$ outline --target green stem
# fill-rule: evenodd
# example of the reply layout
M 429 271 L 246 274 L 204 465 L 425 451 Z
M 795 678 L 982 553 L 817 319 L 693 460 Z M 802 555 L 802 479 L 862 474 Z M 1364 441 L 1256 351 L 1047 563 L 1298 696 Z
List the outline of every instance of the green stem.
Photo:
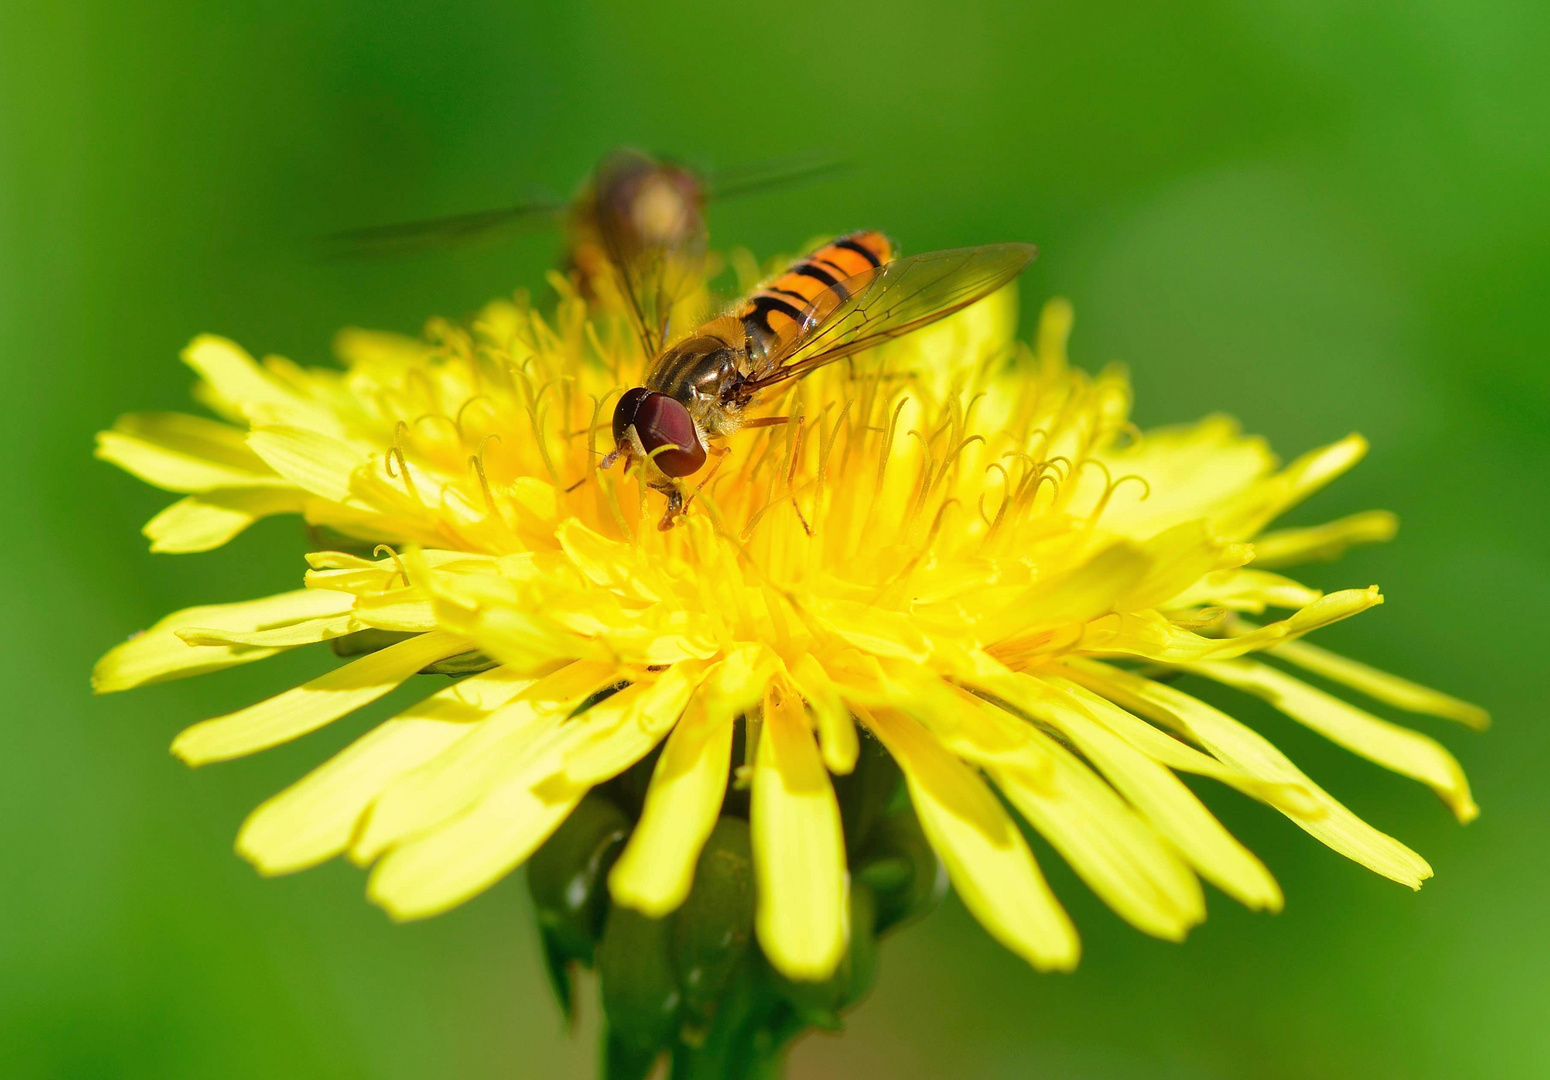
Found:
M 786 1052 L 793 1037 L 803 1029 L 786 1003 L 770 991 L 763 963 L 744 964 L 702 1031 L 703 1037 L 690 1042 L 681 1038 L 673 1046 L 671 1080 L 779 1080 L 785 1074 Z

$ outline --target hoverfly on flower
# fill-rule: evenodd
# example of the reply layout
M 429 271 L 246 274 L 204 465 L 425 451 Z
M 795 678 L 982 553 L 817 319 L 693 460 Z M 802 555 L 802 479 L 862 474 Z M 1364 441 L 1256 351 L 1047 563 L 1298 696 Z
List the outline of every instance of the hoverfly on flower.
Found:
M 764 391 L 952 315 L 1002 288 L 1023 272 L 1037 254 L 1034 246 L 1021 243 L 992 244 L 895 258 L 892 243 L 878 231 L 857 231 L 821 247 L 748 296 L 731 313 L 712 320 L 652 359 L 641 385 L 624 392 L 616 405 L 612 426 L 616 445 L 605 466 L 620 456 L 643 469 L 649 485 L 667 494 L 668 506 L 660 527 L 671 527 L 685 506 L 681 480 L 701 470 L 709 455 L 727 452 L 706 447 L 708 440 L 727 436 L 741 428 L 787 422 L 785 417 L 743 418 Z
M 747 166 L 711 173 L 627 147 L 604 155 L 572 199 L 527 201 L 489 210 L 345 231 L 324 238 L 327 249 L 337 255 L 367 258 L 406 254 L 493 238 L 521 228 L 562 227 L 567 235 L 561 268 L 576 275 L 581 293 L 590 298 L 608 290 L 627 301 L 630 316 L 649 355 L 663 348 L 672 307 L 702 281 L 707 243 L 706 211 L 708 203 L 806 179 L 837 168 L 836 161 L 814 157 Z

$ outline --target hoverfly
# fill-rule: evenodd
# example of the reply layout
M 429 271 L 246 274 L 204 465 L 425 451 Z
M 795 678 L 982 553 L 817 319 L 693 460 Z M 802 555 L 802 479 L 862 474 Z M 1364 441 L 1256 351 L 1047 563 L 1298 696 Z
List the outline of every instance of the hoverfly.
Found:
M 706 248 L 705 214 L 707 203 L 805 179 L 837 168 L 836 161 L 815 159 L 758 165 L 703 176 L 684 165 L 628 148 L 611 152 L 601 160 L 575 197 L 568 202 L 538 201 L 441 218 L 346 231 L 324 238 L 327 250 L 340 256 L 371 257 L 408 254 L 497 236 L 524 226 L 564 224 L 567 244 L 562 268 L 577 274 L 582 292 L 591 299 L 605 280 L 612 279 L 648 355 L 653 355 L 665 345 L 667 319 L 675 303 L 687 294 L 702 273 Z
M 604 466 L 621 456 L 642 468 L 648 484 L 668 495 L 668 507 L 660 527 L 670 528 L 683 509 L 681 481 L 706 465 L 708 440 L 726 437 L 748 423 L 743 416 L 766 389 L 804 376 L 825 365 L 919 329 L 974 304 L 1017 278 L 1036 256 L 1036 247 L 1021 243 L 1003 243 L 894 258 L 892 243 L 878 231 L 857 231 L 823 246 L 742 301 L 731 314 L 714 319 L 656 356 L 640 385 L 624 392 L 611 420 L 615 445 Z

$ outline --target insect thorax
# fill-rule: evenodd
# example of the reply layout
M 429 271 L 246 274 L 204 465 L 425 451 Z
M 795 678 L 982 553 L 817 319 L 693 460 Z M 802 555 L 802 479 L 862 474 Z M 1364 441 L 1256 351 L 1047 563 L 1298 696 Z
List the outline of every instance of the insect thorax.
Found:
M 646 387 L 679 400 L 703 426 L 715 433 L 726 425 L 719 413 L 736 402 L 738 386 L 744 381 L 747 357 L 740 325 L 729 319 L 718 319 L 702 328 L 698 333 L 673 345 L 653 364 L 644 381 Z

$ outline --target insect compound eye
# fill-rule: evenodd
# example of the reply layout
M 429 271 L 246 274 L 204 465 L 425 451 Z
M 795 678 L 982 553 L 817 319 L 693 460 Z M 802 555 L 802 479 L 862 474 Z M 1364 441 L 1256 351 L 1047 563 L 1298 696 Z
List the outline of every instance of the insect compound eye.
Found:
M 614 413 L 613 427 L 616 443 L 622 443 L 629 427 L 633 424 L 642 446 L 658 469 L 668 476 L 679 477 L 691 475 L 702 467 L 707 457 L 687 408 L 673 397 L 641 388 L 636 388 L 624 393 Z
M 627 430 L 635 421 L 636 414 L 643 400 L 653 393 L 643 387 L 636 387 L 625 392 L 619 399 L 613 416 L 612 427 L 613 436 L 616 444 L 623 444 Z

